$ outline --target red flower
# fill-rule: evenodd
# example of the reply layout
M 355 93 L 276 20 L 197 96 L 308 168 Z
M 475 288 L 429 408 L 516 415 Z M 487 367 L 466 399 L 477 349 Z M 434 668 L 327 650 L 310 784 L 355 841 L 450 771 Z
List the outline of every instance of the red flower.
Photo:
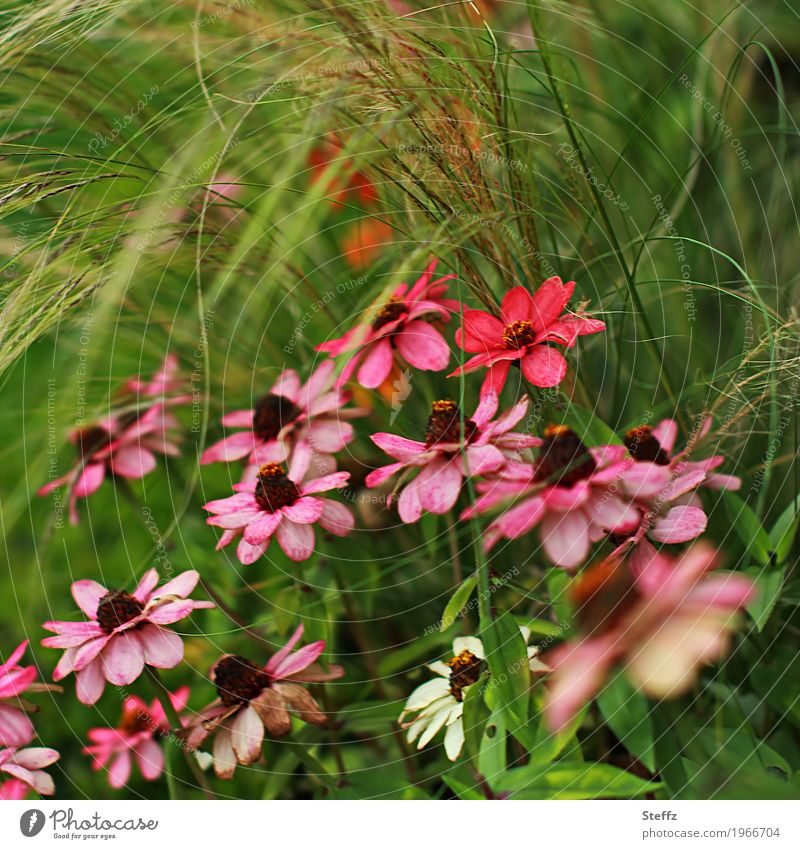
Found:
M 532 295 L 521 285 L 509 291 L 502 301 L 500 318 L 479 310 L 469 310 L 464 313 L 464 326 L 456 332 L 456 341 L 466 351 L 475 355 L 451 375 L 468 373 L 484 367 L 489 369 L 481 394 L 492 388 L 498 392 L 504 387 L 511 362 L 518 362 L 526 379 L 537 387 L 549 387 L 559 385 L 566 372 L 567 364 L 561 353 L 546 343 L 555 343 L 569 348 L 575 345 L 578 336 L 601 332 L 606 328 L 604 322 L 573 313 L 563 313 L 574 290 L 575 282 L 562 283 L 560 277 L 551 277 Z

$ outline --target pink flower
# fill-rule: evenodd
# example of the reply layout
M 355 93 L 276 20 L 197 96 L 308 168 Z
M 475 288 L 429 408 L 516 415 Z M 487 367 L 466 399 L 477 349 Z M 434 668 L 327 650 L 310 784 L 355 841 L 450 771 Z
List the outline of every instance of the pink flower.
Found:
M 500 479 L 481 483 L 477 488 L 481 495 L 473 506 L 464 511 L 462 518 L 472 518 L 514 498 L 520 501 L 492 522 L 483 537 L 484 548 L 488 551 L 501 538 L 516 539 L 539 525 L 543 549 L 554 564 L 571 570 L 586 561 L 591 545 L 611 533 L 633 532 L 641 522 L 640 511 L 617 494 L 614 486 L 626 469 L 626 448 L 621 445 L 605 445 L 587 449 L 574 431 L 564 426 L 551 426 L 546 428 L 538 459 L 534 466 L 516 464 L 503 472 Z
M 316 350 L 329 353 L 333 357 L 347 354 L 347 361 L 339 379 L 340 384 L 349 379 L 358 366 L 357 381 L 366 388 L 375 388 L 381 385 L 390 373 L 397 352 L 411 365 L 421 370 L 439 371 L 447 367 L 450 357 L 449 347 L 440 332 L 423 318 L 430 317 L 449 322 L 450 313 L 459 311 L 459 302 L 443 298 L 447 289 L 446 282 L 455 278 L 452 274 L 432 280 L 438 260 L 433 260 L 409 290 L 407 284 L 401 284 L 379 311 L 369 326 L 357 325 L 341 337 L 318 345 Z
M 55 792 L 53 780 L 43 769 L 57 761 L 60 756 L 56 750 L 47 748 L 12 748 L 0 750 L 0 773 L 4 773 L 21 782 L 41 795 L 50 796 Z M 21 789 L 17 786 L 7 789 L 8 781 L 2 786 L 6 792 L 19 793 Z M 12 798 L 24 798 L 17 795 Z
M 360 408 L 342 409 L 351 399 L 351 394 L 333 386 L 334 361 L 328 360 L 320 365 L 302 387 L 295 371 L 286 369 L 268 393 L 257 402 L 254 409 L 232 411 L 223 417 L 222 422 L 225 427 L 246 428 L 231 434 L 208 448 L 201 457 L 201 463 L 228 462 L 247 457 L 249 466 L 245 479 L 254 480 L 258 466 L 268 463 L 284 463 L 293 449 L 302 444 L 310 446 L 315 451 L 315 466 L 333 470 L 337 467 L 333 455 L 354 439 L 353 428 L 345 419 L 365 414 Z
M 170 733 L 170 724 L 160 701 L 156 698 L 149 706 L 137 696 L 129 696 L 124 702 L 120 725 L 114 729 L 102 727 L 90 729 L 87 735 L 92 744 L 84 747 L 83 752 L 93 757 L 92 770 L 107 769 L 109 783 L 111 787 L 118 789 L 126 785 L 129 780 L 133 756 L 145 780 L 154 781 L 160 776 L 164 768 L 164 754 L 156 739 Z M 185 709 L 189 694 L 189 687 L 182 687 L 169 697 L 174 709 L 179 712 Z
M 746 577 L 733 573 L 706 576 L 718 566 L 717 552 L 705 544 L 695 544 L 675 562 L 653 551 L 652 556 L 632 566 L 619 558 L 598 563 L 580 575 L 573 591 L 576 615 L 585 635 L 548 653 L 543 660 L 554 669 L 544 714 L 550 728 L 561 729 L 600 689 L 618 664 L 632 683 L 653 699 L 673 698 L 686 692 L 694 683 L 700 666 L 720 659 L 727 653 L 738 613 L 754 594 L 754 584 Z
M 695 539 L 705 531 L 707 518 L 696 490 L 701 488 L 737 490 L 741 485 L 741 478 L 712 471 L 725 461 L 721 455 L 698 461 L 687 460 L 683 451 L 673 454 L 677 433 L 677 424 L 672 420 L 664 420 L 654 428 L 642 426 L 629 430 L 623 438 L 631 456 L 627 468 L 621 479 L 621 490 L 638 505 L 644 517 L 651 510 L 653 518 L 645 529 L 649 538 L 662 543 L 681 543 Z M 712 420 L 709 415 L 701 426 L 697 439 L 702 439 L 710 430 Z
M 345 506 L 326 498 L 317 498 L 314 494 L 343 487 L 351 475 L 346 472 L 328 474 L 318 478 L 304 481 L 311 457 L 310 446 L 300 447 L 293 454 L 288 473 L 277 463 L 268 463 L 260 467 L 255 480 L 234 485 L 235 495 L 207 503 L 203 508 L 213 514 L 206 522 L 224 529 L 217 546 L 217 551 L 241 536 L 237 548 L 239 562 L 249 565 L 263 555 L 275 534 L 279 545 L 290 559 L 297 562 L 308 559 L 313 552 L 315 541 L 313 525 L 316 521 L 326 530 L 338 536 L 346 536 L 354 527 L 354 518 Z
M 465 310 L 463 327 L 456 331 L 456 342 L 467 352 L 475 355 L 449 376 L 472 372 L 480 368 L 489 368 L 482 393 L 492 388 L 499 393 L 505 384 L 511 363 L 517 361 L 526 380 L 538 387 L 557 386 L 565 376 L 567 364 L 563 356 L 547 343 L 559 344 L 571 349 L 579 336 L 601 332 L 606 328 L 603 322 L 580 314 L 563 312 L 576 287 L 574 282 L 563 283 L 558 276 L 545 280 L 532 296 L 524 286 L 513 287 L 503 298 L 500 318 L 480 310 Z
M 127 404 L 133 407 L 125 412 L 111 415 L 92 425 L 73 430 L 69 438 L 76 448 L 78 456 L 73 468 L 66 474 L 47 483 L 38 490 L 38 495 L 45 495 L 64 485 L 68 490 L 70 523 L 77 524 L 79 520 L 76 505 L 77 498 L 86 498 L 100 487 L 107 475 L 133 479 L 143 478 L 157 466 L 155 454 L 178 455 L 180 450 L 168 433 L 169 429 L 178 427 L 178 422 L 166 407 L 191 400 L 191 396 L 175 396 L 167 399 L 164 394 L 172 392 L 181 384 L 174 376 L 178 361 L 171 355 L 166 358 L 162 367 L 149 382 L 132 377 L 125 384 Z M 148 399 L 163 399 L 143 406 L 136 396 Z
M 372 441 L 397 461 L 371 472 L 365 480 L 368 487 L 378 487 L 391 476 L 404 470 L 422 469 L 418 475 L 404 487 L 399 497 L 398 510 L 401 519 L 408 524 L 418 521 L 424 511 L 439 514 L 448 512 L 456 502 L 465 478 L 497 472 L 506 464 L 511 453 L 540 443 L 539 439 L 511 430 L 526 414 L 528 403 L 527 397 L 495 420 L 491 420 L 497 409 L 497 396 L 491 392 L 483 398 L 472 417 L 462 422 L 458 405 L 449 400 L 435 401 L 427 425 L 425 442 L 417 441 L 387 433 L 378 433 L 371 436 Z
M 216 775 L 221 778 L 232 778 L 237 763 L 245 765 L 255 762 L 260 756 L 265 731 L 274 737 L 283 737 L 291 728 L 290 710 L 306 723 L 325 727 L 327 719 L 315 700 L 301 684 L 334 680 L 345 674 L 341 666 L 331 666 L 326 673 L 316 662 L 325 649 L 325 641 L 319 641 L 292 651 L 301 638 L 305 628 L 300 625 L 287 643 L 262 667 L 240 656 L 226 655 L 215 664 L 211 674 L 219 696 L 191 721 L 186 734 L 187 744 L 195 748 L 214 732 L 213 762 Z
M 0 800 L 22 800 L 26 798 L 31 791 L 31 787 L 26 783 L 18 779 L 10 779 L 0 784 Z
M 17 747 L 26 745 L 34 739 L 35 731 L 26 713 L 38 711 L 36 706 L 21 697 L 26 693 L 49 691 L 53 690 L 60 691 L 59 687 L 36 682 L 37 671 L 34 666 L 21 667 L 18 663 L 27 648 L 27 642 L 23 640 L 0 667 L 0 746 Z
M 183 640 L 178 634 L 166 627 L 188 616 L 196 609 L 214 607 L 212 602 L 187 599 L 200 578 L 195 570 L 187 570 L 158 588 L 159 575 L 154 568 L 145 573 L 132 595 L 119 590 L 110 590 L 93 580 L 80 580 L 73 583 L 71 590 L 74 599 L 89 620 L 80 622 L 64 621 L 46 621 L 42 627 L 57 634 L 42 640 L 42 646 L 66 649 L 53 674 L 54 680 L 59 681 L 72 672 L 76 672 L 76 694 L 82 703 L 90 705 L 96 703 L 103 693 L 106 682 L 124 687 L 138 678 L 145 664 L 158 668 L 168 669 L 176 666 L 183 658 Z

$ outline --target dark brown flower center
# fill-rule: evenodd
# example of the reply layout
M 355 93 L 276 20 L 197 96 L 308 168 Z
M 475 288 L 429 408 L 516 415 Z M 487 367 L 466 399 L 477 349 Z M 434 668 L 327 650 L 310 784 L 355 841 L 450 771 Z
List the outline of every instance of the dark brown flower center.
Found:
M 134 734 L 142 731 L 151 730 L 155 731 L 157 728 L 157 723 L 148 712 L 138 707 L 131 709 L 126 709 L 123 714 L 122 720 L 120 724 L 120 730 L 130 734 Z
M 274 463 L 263 464 L 259 469 L 254 495 L 259 506 L 267 512 L 273 513 L 284 507 L 291 505 L 300 497 L 300 493 L 295 483 L 287 475 L 281 465 Z
M 432 411 L 427 423 L 425 438 L 425 445 L 429 448 L 438 443 L 462 443 L 462 425 L 461 412 L 457 404 L 450 400 L 436 400 L 432 406 Z M 471 419 L 464 419 L 463 424 L 463 442 L 468 443 L 477 435 L 478 427 Z
M 378 330 L 387 324 L 400 318 L 407 312 L 407 308 L 405 304 L 401 302 L 400 298 L 396 296 L 392 296 L 382 307 L 378 313 L 372 324 L 372 330 Z
M 658 465 L 669 465 L 670 459 L 668 452 L 666 452 L 653 434 L 651 426 L 645 425 L 629 429 L 624 436 L 624 442 L 630 453 L 636 462 L 647 461 L 652 462 Z
M 296 420 L 301 413 L 301 409 L 293 402 L 283 395 L 269 394 L 259 400 L 256 405 L 253 416 L 253 432 L 264 441 L 270 441 L 276 438 L 282 429 Z
M 459 703 L 463 700 L 463 689 L 478 681 L 484 666 L 484 661 L 468 650 L 465 650 L 445 663 L 451 668 L 450 679 L 450 692 Z
M 97 610 L 97 621 L 104 633 L 110 634 L 117 628 L 138 616 L 142 613 L 144 606 L 134 597 L 122 591 L 110 591 L 100 600 Z
M 571 487 L 581 480 L 590 477 L 597 467 L 594 458 L 574 431 L 569 427 L 558 425 L 551 425 L 545 429 L 543 443 L 539 450 L 539 457 L 536 465 L 535 480 L 565 487 Z
M 570 588 L 570 596 L 575 609 L 575 614 L 582 631 L 586 634 L 594 634 L 606 632 L 616 626 L 620 620 L 631 608 L 638 598 L 631 573 L 625 563 L 619 560 L 604 560 L 590 566 L 577 577 Z
M 506 325 L 503 334 L 503 341 L 506 348 L 513 349 L 518 349 L 528 345 L 533 344 L 536 334 L 530 321 L 524 320 L 517 320 Z
M 230 655 L 221 659 L 216 665 L 214 671 L 214 681 L 219 696 L 223 704 L 230 706 L 239 703 L 246 703 L 255 698 L 270 684 L 270 676 L 261 668 L 244 657 L 234 655 Z

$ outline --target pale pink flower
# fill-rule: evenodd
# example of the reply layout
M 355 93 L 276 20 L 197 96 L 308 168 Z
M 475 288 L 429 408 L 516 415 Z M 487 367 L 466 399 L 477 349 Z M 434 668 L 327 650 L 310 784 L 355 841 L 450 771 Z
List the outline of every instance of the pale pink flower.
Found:
M 387 433 L 378 433 L 371 436 L 373 442 L 397 461 L 371 472 L 366 479 L 367 487 L 377 487 L 398 472 L 420 469 L 419 474 L 403 487 L 398 500 L 398 512 L 403 522 L 412 523 L 418 521 L 424 511 L 441 514 L 450 510 L 457 500 L 465 478 L 497 472 L 519 451 L 539 444 L 541 440 L 512 430 L 526 414 L 529 399 L 520 400 L 511 410 L 492 420 L 498 405 L 496 393 L 489 393 L 482 399 L 473 415 L 462 422 L 460 409 L 455 402 L 448 400 L 435 401 L 427 425 L 425 441 L 417 441 Z
M 68 437 L 75 447 L 78 456 L 72 469 L 64 475 L 47 483 L 38 490 L 37 494 L 43 496 L 63 486 L 68 492 L 70 523 L 77 524 L 79 520 L 76 503 L 78 498 L 85 498 L 97 491 L 107 476 L 134 479 L 142 478 L 156 467 L 156 454 L 178 456 L 179 448 L 169 431 L 178 427 L 178 422 L 167 407 L 192 400 L 190 395 L 166 396 L 179 388 L 181 381 L 176 377 L 177 359 L 170 354 L 150 381 L 131 378 L 124 385 L 126 406 L 133 407 L 123 412 L 113 414 L 91 425 L 74 429 Z
M 27 641 L 22 641 L 0 667 L 0 746 L 15 747 L 25 746 L 33 740 L 35 733 L 33 726 L 26 714 L 38 711 L 38 707 L 22 697 L 26 694 L 47 691 L 61 691 L 60 687 L 37 682 L 37 669 L 33 666 L 22 667 L 18 663 L 27 648 Z
M 311 458 L 311 447 L 300 445 L 293 453 L 288 473 L 278 463 L 268 463 L 260 467 L 255 480 L 234 485 L 235 495 L 207 503 L 203 508 L 213 514 L 207 521 L 209 525 L 224 528 L 216 549 L 221 549 L 240 537 L 237 548 L 237 558 L 245 565 L 251 564 L 264 554 L 274 535 L 287 557 L 297 562 L 304 561 L 313 554 L 315 542 L 313 524 L 317 522 L 326 530 L 338 536 L 346 536 L 354 528 L 354 516 L 344 505 L 326 498 L 314 497 L 319 493 L 343 487 L 351 475 L 347 472 L 339 472 L 305 480 Z
M 184 618 L 197 609 L 215 607 L 212 602 L 187 599 L 200 578 L 195 570 L 187 570 L 158 588 L 159 575 L 154 568 L 145 573 L 132 595 L 120 590 L 110 590 L 93 580 L 80 580 L 73 583 L 71 590 L 74 599 L 88 619 L 84 621 L 48 621 L 42 626 L 57 635 L 42 639 L 42 646 L 66 649 L 53 674 L 54 680 L 59 681 L 72 672 L 76 673 L 76 691 L 79 701 L 92 706 L 102 695 L 106 682 L 124 687 L 138 678 L 146 664 L 156 668 L 168 669 L 177 666 L 183 657 L 183 639 L 167 626 Z
M 514 287 L 504 296 L 500 309 L 500 318 L 482 310 L 468 310 L 464 312 L 463 327 L 456 331 L 456 342 L 467 352 L 475 355 L 449 376 L 464 374 L 483 368 L 489 368 L 482 392 L 492 389 L 499 393 L 505 384 L 511 364 L 517 362 L 526 380 L 538 387 L 558 386 L 566 374 L 567 364 L 565 358 L 551 344 L 573 347 L 579 336 L 601 332 L 606 328 L 603 322 L 578 313 L 564 313 L 575 287 L 575 282 L 562 283 L 560 277 L 551 277 L 543 282 L 533 295 L 523 286 Z
M 220 695 L 191 721 L 185 734 L 188 745 L 196 749 L 210 734 L 214 733 L 213 756 L 214 770 L 219 778 L 231 778 L 237 764 L 249 765 L 260 757 L 265 732 L 274 737 L 282 737 L 291 730 L 291 711 L 305 722 L 322 727 L 326 725 L 327 718 L 315 700 L 301 684 L 335 680 L 344 674 L 343 667 L 332 665 L 326 673 L 316 662 L 325 649 L 325 641 L 318 641 L 293 651 L 305 629 L 300 625 L 287 643 L 262 667 L 240 656 L 226 655 L 215 664 L 210 675 Z
M 244 480 L 254 480 L 259 466 L 268 463 L 284 463 L 297 446 L 307 444 L 314 452 L 314 467 L 332 471 L 337 467 L 333 456 L 354 438 L 353 426 L 345 420 L 364 414 L 364 410 L 357 408 L 345 408 L 353 395 L 333 385 L 335 364 L 331 359 L 318 366 L 305 384 L 301 384 L 296 371 L 286 369 L 267 394 L 258 400 L 254 408 L 233 411 L 223 416 L 222 422 L 225 427 L 245 429 L 232 433 L 205 450 L 200 463 L 226 462 L 247 458 L 248 468 Z
M 55 750 L 48 748 L 16 748 L 12 747 L 0 750 L 0 772 L 12 777 L 41 795 L 48 796 L 53 795 L 55 791 L 54 783 L 50 775 L 42 770 L 57 761 L 61 755 Z M 19 793 L 20 788 L 16 786 L 6 789 L 7 782 L 2 786 L 6 792 Z M 17 795 L 12 798 L 23 798 Z
M 92 757 L 92 769 L 97 771 L 103 769 L 107 771 L 110 786 L 117 789 L 126 785 L 130 777 L 132 762 L 135 760 L 144 779 L 150 781 L 157 780 L 164 770 L 164 754 L 157 739 L 170 733 L 170 725 L 163 707 L 159 699 L 154 699 L 149 706 L 137 696 L 129 696 L 124 700 L 122 716 L 118 728 L 100 727 L 89 729 L 87 735 L 92 744 L 83 747 L 83 752 Z M 171 704 L 177 712 L 183 711 L 188 701 L 189 687 L 181 687 L 174 693 L 169 694 Z
M 516 539 L 538 526 L 544 551 L 553 564 L 569 569 L 579 566 L 588 558 L 591 545 L 611 533 L 633 532 L 641 523 L 641 512 L 618 494 L 615 485 L 626 468 L 626 448 L 621 445 L 608 445 L 586 448 L 576 433 L 566 426 L 551 426 L 546 429 L 538 460 L 534 465 L 511 464 L 498 479 L 482 482 L 477 487 L 481 497 L 461 515 L 466 519 L 485 513 L 500 505 L 504 505 L 504 512 L 491 523 L 483 536 L 483 548 L 488 551 L 502 538 Z M 518 503 L 507 506 L 513 500 Z
M 423 370 L 439 371 L 447 367 L 450 357 L 449 346 L 439 331 L 424 319 L 431 318 L 442 321 L 449 321 L 451 313 L 459 311 L 460 303 L 444 298 L 447 288 L 446 282 L 455 278 L 452 274 L 433 279 L 437 260 L 433 260 L 422 275 L 410 288 L 405 283 L 398 286 L 389 299 L 381 308 L 369 326 L 357 325 L 341 337 L 318 345 L 316 350 L 329 353 L 332 357 L 345 356 L 347 360 L 339 379 L 340 384 L 350 379 L 358 366 L 357 382 L 367 388 L 377 388 L 388 378 L 397 353 L 413 367 Z
M 553 669 L 544 717 L 552 730 L 562 728 L 602 687 L 616 666 L 620 666 L 633 685 L 654 699 L 675 698 L 691 688 L 701 666 L 719 660 L 727 653 L 740 611 L 756 592 L 752 580 L 734 572 L 707 576 L 719 564 L 717 551 L 699 542 L 674 561 L 656 552 L 632 565 L 619 558 L 597 564 L 578 577 L 573 595 L 577 619 L 585 635 L 553 650 L 542 659 Z

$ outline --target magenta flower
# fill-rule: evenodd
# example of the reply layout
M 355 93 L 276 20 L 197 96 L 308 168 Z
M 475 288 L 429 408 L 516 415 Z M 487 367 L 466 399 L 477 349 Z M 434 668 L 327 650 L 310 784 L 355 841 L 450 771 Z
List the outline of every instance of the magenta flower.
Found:
M 576 313 L 563 313 L 575 287 L 574 281 L 563 284 L 559 277 L 552 277 L 544 281 L 532 296 L 524 286 L 513 287 L 503 298 L 500 318 L 480 310 L 468 310 L 464 312 L 463 328 L 456 330 L 456 342 L 467 352 L 475 355 L 449 376 L 469 373 L 481 368 L 489 368 L 481 394 L 492 389 L 499 393 L 505 384 L 512 361 L 518 363 L 525 378 L 536 387 L 550 387 L 558 385 L 564 378 L 567 366 L 565 357 L 548 343 L 573 347 L 578 337 L 604 331 L 604 322 Z
M 0 746 L 13 747 L 25 746 L 33 740 L 35 733 L 33 726 L 26 714 L 38 711 L 38 707 L 22 697 L 27 693 L 50 691 L 61 691 L 60 687 L 37 682 L 37 669 L 33 666 L 21 667 L 18 663 L 27 648 L 27 642 L 23 640 L 0 667 Z
M 431 317 L 443 321 L 449 321 L 450 313 L 459 311 L 459 302 L 443 298 L 447 288 L 446 281 L 454 279 L 455 275 L 448 275 L 432 280 L 438 260 L 433 260 L 409 290 L 407 284 L 401 284 L 378 312 L 370 326 L 357 325 L 341 337 L 318 345 L 316 350 L 329 353 L 333 357 L 347 354 L 347 361 L 339 379 L 340 384 L 348 380 L 358 366 L 357 382 L 367 388 L 375 388 L 381 385 L 390 374 L 396 353 L 411 365 L 421 370 L 439 371 L 447 367 L 450 357 L 449 347 L 440 332 L 424 319 Z
M 145 574 L 132 594 L 117 590 L 110 590 L 93 580 L 80 580 L 73 583 L 71 590 L 74 599 L 88 619 L 84 621 L 48 621 L 42 626 L 57 635 L 42 639 L 42 646 L 66 649 L 53 674 L 54 681 L 61 680 L 73 671 L 76 675 L 76 692 L 79 700 L 88 706 L 96 703 L 103 693 L 106 682 L 124 687 L 137 679 L 142 672 L 145 664 L 158 668 L 167 669 L 175 667 L 183 657 L 183 640 L 178 634 L 166 627 L 188 616 L 196 609 L 215 607 L 212 602 L 187 599 L 197 584 L 200 575 L 194 570 L 185 571 L 159 588 L 156 569 L 150 569 Z
M 235 495 L 207 503 L 203 508 L 213 514 L 206 523 L 224 529 L 216 548 L 221 549 L 240 536 L 236 554 L 240 562 L 249 566 L 265 553 L 274 535 L 285 554 L 295 562 L 305 561 L 313 553 L 315 541 L 313 524 L 317 522 L 326 530 L 338 536 L 346 536 L 354 528 L 354 517 L 345 506 L 326 498 L 313 497 L 317 494 L 343 487 L 351 475 L 347 472 L 338 472 L 305 481 L 311 457 L 310 446 L 301 446 L 294 452 L 288 472 L 279 464 L 268 463 L 260 467 L 255 481 L 234 484 Z
M 326 673 L 316 662 L 325 649 L 325 641 L 318 641 L 293 651 L 305 629 L 300 625 L 287 643 L 262 667 L 240 656 L 226 655 L 215 664 L 210 674 L 220 696 L 205 708 L 190 722 L 186 735 L 187 744 L 194 748 L 199 746 L 210 734 L 214 733 L 213 766 L 219 778 L 231 778 L 237 764 L 249 765 L 260 757 L 265 731 L 273 737 L 282 737 L 291 730 L 290 710 L 306 723 L 325 727 L 327 719 L 315 700 L 301 684 L 334 680 L 344 675 L 344 668 L 332 665 Z
M 0 786 L 0 800 L 23 800 L 28 796 L 32 788 L 26 783 L 18 779 L 11 779 L 4 781 Z
M 136 695 L 125 698 L 120 725 L 116 728 L 99 727 L 90 729 L 87 735 L 92 744 L 83 747 L 83 752 L 92 756 L 92 770 L 107 769 L 109 785 L 117 790 L 126 785 L 130 777 L 132 761 L 135 760 L 144 779 L 150 781 L 156 780 L 164 770 L 164 754 L 156 739 L 170 733 L 170 724 L 160 701 L 156 698 L 149 706 Z M 181 687 L 173 694 L 169 694 L 170 702 L 177 712 L 183 711 L 188 701 L 189 687 Z
M 0 772 L 10 776 L 41 795 L 50 796 L 55 792 L 54 784 L 50 775 L 43 771 L 45 767 L 49 766 L 57 761 L 60 756 L 56 750 L 47 748 L 16 748 L 12 747 L 0 750 Z M 3 791 L 18 795 L 21 789 L 18 784 L 8 789 L 8 781 L 3 784 Z M 23 796 L 14 795 L 10 798 L 23 798 Z
M 76 504 L 77 498 L 86 498 L 97 490 L 107 476 L 135 479 L 142 478 L 156 467 L 156 454 L 179 455 L 179 448 L 168 432 L 179 424 L 166 407 L 190 401 L 192 396 L 175 396 L 167 399 L 164 393 L 173 392 L 181 383 L 174 377 L 178 362 L 171 354 L 150 381 L 143 382 L 138 378 L 129 379 L 124 387 L 129 404 L 139 406 L 124 412 L 111 415 L 91 426 L 74 429 L 68 438 L 75 446 L 78 456 L 72 469 L 64 475 L 47 483 L 38 490 L 37 494 L 43 496 L 64 485 L 69 493 L 69 513 L 71 525 L 79 522 Z M 162 398 L 158 402 L 142 405 L 137 396 L 147 399 Z
M 677 697 L 692 687 L 701 666 L 719 660 L 727 653 L 739 610 L 755 595 L 754 583 L 736 572 L 707 577 L 718 565 L 717 551 L 703 544 L 695 544 L 675 562 L 657 553 L 632 569 L 623 560 L 605 561 L 585 571 L 577 580 L 577 591 L 573 593 L 577 617 L 585 635 L 556 648 L 543 658 L 553 669 L 544 715 L 551 729 L 561 729 L 601 688 L 616 666 L 621 666 L 631 683 L 650 697 L 660 699 Z
M 346 420 L 365 413 L 359 408 L 343 409 L 353 395 L 333 386 L 335 362 L 329 359 L 320 365 L 302 387 L 295 371 L 286 369 L 267 395 L 257 402 L 254 409 L 232 411 L 221 418 L 225 427 L 246 428 L 233 433 L 206 449 L 200 463 L 227 462 L 247 457 L 248 469 L 244 479 L 253 480 L 258 467 L 266 463 L 284 463 L 297 445 L 306 444 L 314 450 L 314 466 L 331 471 L 337 467 L 333 455 L 354 439 L 353 428 Z
M 500 479 L 480 483 L 477 488 L 481 495 L 461 516 L 465 519 L 480 515 L 512 499 L 519 501 L 491 523 L 483 537 L 483 548 L 488 551 L 502 538 L 515 539 L 539 526 L 544 551 L 555 565 L 572 569 L 586 561 L 592 544 L 610 533 L 632 533 L 641 523 L 641 512 L 616 493 L 616 485 L 627 468 L 625 447 L 621 445 L 605 445 L 587 449 L 574 431 L 564 426 L 551 426 L 546 428 L 538 459 L 534 465 L 515 464 L 502 474 Z
M 403 522 L 412 523 L 418 521 L 424 511 L 441 514 L 450 510 L 456 502 L 465 478 L 497 472 L 507 463 L 511 455 L 525 448 L 540 444 L 540 440 L 511 430 L 526 414 L 529 399 L 524 399 L 492 422 L 497 406 L 497 395 L 490 393 L 482 399 L 473 416 L 462 423 L 459 406 L 449 399 L 434 402 L 427 426 L 425 441 L 417 441 L 387 433 L 378 433 L 371 436 L 372 441 L 397 461 L 370 473 L 365 480 L 367 487 L 381 486 L 392 475 L 405 470 L 422 469 L 403 489 L 398 499 L 398 512 Z

